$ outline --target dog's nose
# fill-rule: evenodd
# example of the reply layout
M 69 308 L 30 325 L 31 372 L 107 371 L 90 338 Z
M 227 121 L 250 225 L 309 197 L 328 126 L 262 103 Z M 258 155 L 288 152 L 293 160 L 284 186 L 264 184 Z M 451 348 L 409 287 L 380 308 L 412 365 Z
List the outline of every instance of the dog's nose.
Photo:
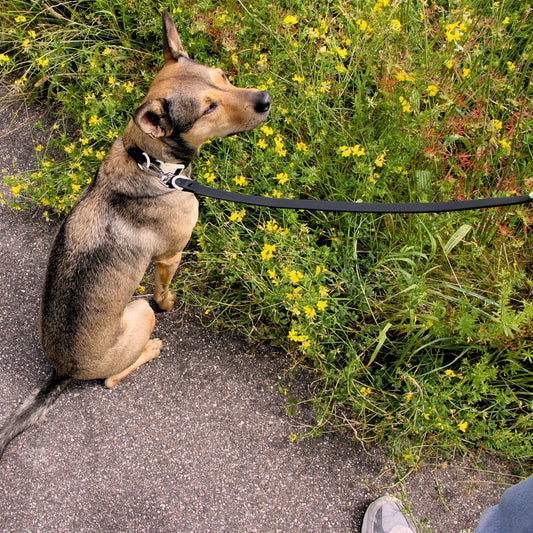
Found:
M 257 113 L 261 114 L 267 112 L 270 108 L 272 102 L 271 97 L 269 93 L 265 91 L 259 91 L 259 92 L 254 104 L 254 109 Z

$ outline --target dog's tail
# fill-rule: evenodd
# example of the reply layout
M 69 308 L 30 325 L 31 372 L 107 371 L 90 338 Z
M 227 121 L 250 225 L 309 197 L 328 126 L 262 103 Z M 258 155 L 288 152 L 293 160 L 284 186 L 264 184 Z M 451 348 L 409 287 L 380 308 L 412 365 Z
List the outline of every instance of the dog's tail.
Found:
M 42 418 L 66 387 L 72 380 L 72 378 L 58 375 L 55 370 L 43 386 L 39 389 L 34 390 L 30 396 L 22 403 L 7 422 L 0 430 L 0 458 L 1 458 L 7 446 L 16 436 L 35 424 Z

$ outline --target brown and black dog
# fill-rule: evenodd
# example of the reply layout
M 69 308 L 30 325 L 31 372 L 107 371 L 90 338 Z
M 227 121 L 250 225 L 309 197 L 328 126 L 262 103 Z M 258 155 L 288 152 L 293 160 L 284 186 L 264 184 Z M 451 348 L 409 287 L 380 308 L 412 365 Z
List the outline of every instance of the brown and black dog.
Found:
M 116 140 L 91 182 L 60 227 L 50 254 L 41 304 L 40 331 L 42 346 L 55 370 L 47 383 L 23 403 L 0 432 L 0 458 L 9 441 L 41 418 L 48 408 L 72 379 L 104 379 L 106 387 L 112 387 L 142 364 L 158 356 L 162 344 L 159 339 L 150 339 L 155 323 L 154 313 L 147 300 L 131 299 L 152 259 L 156 266 L 154 300 L 162 310 L 169 311 L 174 307 L 175 297 L 169 286 L 197 220 L 198 202 L 194 194 L 168 188 L 160 179 L 160 175 L 185 167 L 185 174 L 191 171 L 188 164 L 198 156 L 200 147 L 206 140 L 250 130 L 261 124 L 268 115 L 271 103 L 270 95 L 262 90 L 235 88 L 220 70 L 201 65 L 191 60 L 183 47 L 171 17 L 165 9 L 163 13 L 163 34 L 164 66 L 155 78 L 142 105 L 135 111 L 122 136 Z

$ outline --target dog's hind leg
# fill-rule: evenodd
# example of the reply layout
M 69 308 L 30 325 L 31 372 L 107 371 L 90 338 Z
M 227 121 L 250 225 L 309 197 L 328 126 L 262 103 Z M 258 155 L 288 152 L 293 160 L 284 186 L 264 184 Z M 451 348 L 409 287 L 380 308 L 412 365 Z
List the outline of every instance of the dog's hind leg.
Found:
M 181 261 L 182 253 L 180 252 L 176 254 L 168 257 L 161 257 L 156 259 L 156 267 L 155 280 L 154 295 L 153 297 L 158 306 L 165 311 L 170 311 L 173 309 L 176 298 L 175 294 L 169 287 L 173 277 Z
M 107 362 L 107 372 L 105 376 L 105 386 L 109 388 L 113 387 L 137 368 L 143 364 L 157 357 L 162 347 L 161 339 L 149 339 L 155 325 L 155 316 L 147 301 L 143 300 L 136 300 L 129 303 L 122 316 L 122 333 L 115 344 L 104 357 Z

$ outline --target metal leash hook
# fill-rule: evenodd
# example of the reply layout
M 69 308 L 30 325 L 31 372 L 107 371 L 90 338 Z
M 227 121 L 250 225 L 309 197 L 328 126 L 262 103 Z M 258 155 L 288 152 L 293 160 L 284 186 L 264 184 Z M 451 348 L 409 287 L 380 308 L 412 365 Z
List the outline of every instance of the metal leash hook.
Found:
M 161 184 L 167 187 L 171 187 L 178 190 L 182 190 L 182 188 L 177 185 L 175 185 L 173 180 L 176 178 L 185 178 L 180 173 L 187 167 L 183 164 L 171 164 L 162 162 L 158 160 L 155 160 L 157 164 L 153 163 L 150 157 L 146 152 L 142 152 L 142 155 L 145 161 L 136 163 L 141 170 L 146 171 L 158 176 Z M 168 185 L 170 181 L 172 185 Z

